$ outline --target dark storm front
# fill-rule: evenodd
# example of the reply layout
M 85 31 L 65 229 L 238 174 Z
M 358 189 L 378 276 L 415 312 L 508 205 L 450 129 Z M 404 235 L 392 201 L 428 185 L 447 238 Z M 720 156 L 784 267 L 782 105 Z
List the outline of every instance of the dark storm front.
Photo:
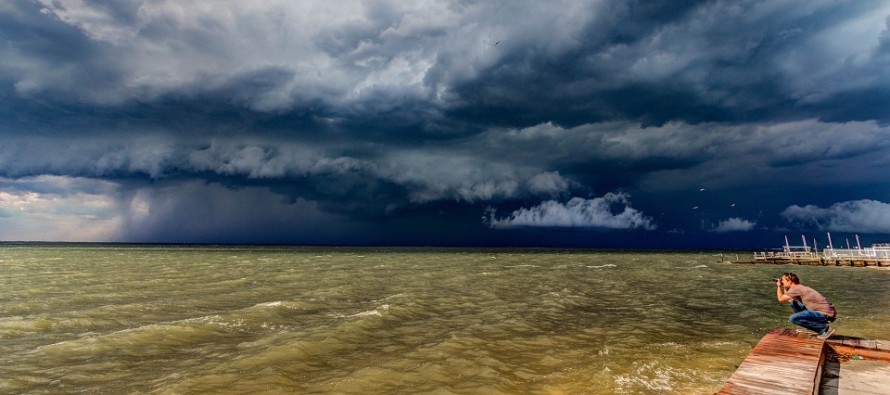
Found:
M 787 324 L 787 307 L 774 302 L 772 279 L 783 267 L 721 263 L 712 253 L 678 253 L 541 250 L 207 247 L 65 245 L 7 245 L 0 246 L 0 285 L 0 391 L 11 393 L 62 393 L 85 392 L 124 393 L 412 393 L 442 390 L 463 393 L 714 393 L 766 330 Z M 794 271 L 831 297 L 842 316 L 835 325 L 847 335 L 889 339 L 888 270 L 800 266 Z

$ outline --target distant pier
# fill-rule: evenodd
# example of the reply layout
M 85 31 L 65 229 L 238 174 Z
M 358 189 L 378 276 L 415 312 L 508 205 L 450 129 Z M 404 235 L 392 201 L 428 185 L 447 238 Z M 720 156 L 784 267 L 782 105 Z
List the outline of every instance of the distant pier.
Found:
M 781 252 L 758 252 L 753 255 L 753 260 L 737 260 L 732 263 L 751 264 L 774 264 L 778 265 L 787 264 L 791 264 L 821 266 L 841 266 L 864 267 L 870 266 L 879 267 L 890 267 L 890 258 L 884 257 L 854 256 L 826 256 L 822 253 L 808 253 L 804 254 L 800 253 L 788 254 Z
M 802 237 L 803 245 L 799 246 L 789 246 L 787 236 L 782 251 L 755 252 L 751 261 L 740 260 L 737 254 L 735 263 L 762 264 L 792 264 L 822 266 L 841 266 L 864 267 L 870 266 L 881 267 L 890 267 L 890 243 L 880 243 L 864 248 L 859 245 L 859 239 L 857 234 L 855 247 L 839 248 L 834 248 L 831 243 L 831 238 L 829 233 L 829 247 L 819 251 L 813 239 L 813 248 L 806 244 L 806 239 Z

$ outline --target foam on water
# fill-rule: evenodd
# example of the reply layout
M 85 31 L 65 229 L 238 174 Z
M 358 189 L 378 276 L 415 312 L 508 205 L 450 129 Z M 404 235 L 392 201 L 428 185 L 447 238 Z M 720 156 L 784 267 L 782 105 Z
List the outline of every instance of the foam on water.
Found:
M 602 265 L 587 265 L 584 267 L 589 268 L 593 268 L 597 269 L 604 268 L 617 268 L 617 265 L 613 264 L 606 264 Z
M 372 310 L 367 311 L 363 311 L 353 314 L 346 315 L 340 314 L 335 314 L 331 316 L 339 318 L 345 318 L 366 317 L 371 316 L 382 317 L 382 311 L 389 310 L 390 306 L 388 304 L 384 304 Z

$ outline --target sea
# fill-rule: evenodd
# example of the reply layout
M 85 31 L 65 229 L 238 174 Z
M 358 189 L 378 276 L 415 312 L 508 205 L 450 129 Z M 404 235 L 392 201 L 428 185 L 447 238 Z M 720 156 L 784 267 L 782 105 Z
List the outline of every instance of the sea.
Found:
M 837 334 L 876 339 L 890 339 L 890 272 L 885 268 L 734 264 L 737 254 L 748 260 L 750 253 L 726 252 L 452 248 L 391 248 L 0 243 L 0 393 L 9 394 L 712 394 L 720 388 L 763 335 L 772 328 L 790 327 L 788 306 L 776 301 L 773 278 L 792 270 L 803 282 L 825 294 L 839 310 Z

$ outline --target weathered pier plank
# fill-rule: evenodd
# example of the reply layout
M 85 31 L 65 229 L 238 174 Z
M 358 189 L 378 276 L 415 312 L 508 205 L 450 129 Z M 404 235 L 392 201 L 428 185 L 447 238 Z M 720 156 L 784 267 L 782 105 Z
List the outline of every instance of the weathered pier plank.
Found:
M 776 328 L 767 333 L 755 347 L 717 394 L 741 395 L 746 394 L 801 394 L 836 393 L 869 395 L 890 392 L 890 342 L 883 340 L 875 340 L 836 335 L 824 341 L 809 333 L 800 333 L 792 329 Z
M 812 395 L 819 384 L 822 361 L 824 357 L 823 346 L 824 342 L 810 335 L 800 334 L 793 330 L 780 328 L 770 331 L 755 347 L 717 394 L 733 395 L 752 394 L 807 394 Z
M 837 336 L 827 340 L 828 345 L 838 354 L 851 355 L 855 355 L 872 360 L 878 360 L 886 362 L 890 362 L 890 342 L 880 340 L 862 339 L 849 337 Z M 890 393 L 890 387 L 887 392 Z

